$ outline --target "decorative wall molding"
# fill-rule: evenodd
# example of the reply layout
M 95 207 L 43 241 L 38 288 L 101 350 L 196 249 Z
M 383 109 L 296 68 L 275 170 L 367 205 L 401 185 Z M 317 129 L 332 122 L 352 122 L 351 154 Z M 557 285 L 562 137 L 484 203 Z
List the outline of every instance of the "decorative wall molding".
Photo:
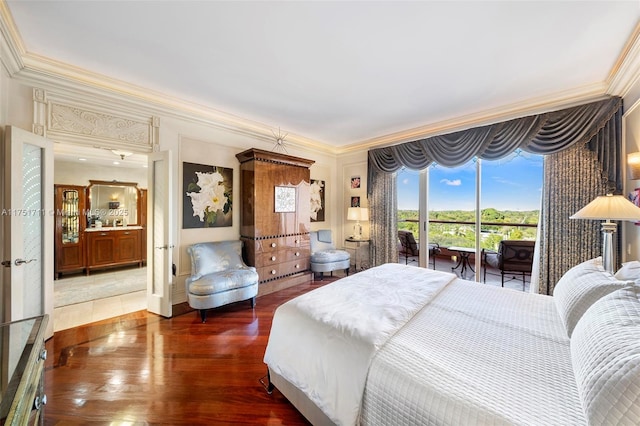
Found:
M 120 148 L 143 153 L 151 152 L 158 143 L 158 129 L 160 122 L 159 118 L 154 116 L 142 116 L 138 114 L 125 115 L 119 110 L 101 108 L 97 102 L 92 106 L 86 105 L 86 100 L 78 99 L 70 99 L 68 95 L 61 95 L 39 88 L 33 88 L 34 114 L 33 132 L 56 141 L 111 148 Z

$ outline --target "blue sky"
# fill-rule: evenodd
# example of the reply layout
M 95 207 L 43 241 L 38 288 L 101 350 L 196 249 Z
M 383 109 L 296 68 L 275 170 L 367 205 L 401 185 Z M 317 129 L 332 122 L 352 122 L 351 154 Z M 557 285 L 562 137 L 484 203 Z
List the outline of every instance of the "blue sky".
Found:
M 498 161 L 482 161 L 482 209 L 491 207 L 501 210 L 535 210 L 539 209 L 543 177 L 543 157 L 520 152 Z M 434 210 L 473 210 L 475 206 L 475 161 L 457 168 L 447 168 L 433 164 L 429 169 L 429 209 Z M 418 210 L 418 200 L 419 172 L 408 170 L 398 172 L 398 210 Z

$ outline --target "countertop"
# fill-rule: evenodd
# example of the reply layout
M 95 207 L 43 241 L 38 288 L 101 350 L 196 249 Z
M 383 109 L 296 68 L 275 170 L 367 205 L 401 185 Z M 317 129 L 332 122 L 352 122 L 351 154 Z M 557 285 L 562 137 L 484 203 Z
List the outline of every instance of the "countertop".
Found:
M 107 226 L 86 228 L 85 231 L 88 232 L 107 231 L 111 231 L 132 230 L 143 229 L 143 226 L 134 225 L 132 226 L 116 226 L 118 227 L 111 226 L 105 227 Z

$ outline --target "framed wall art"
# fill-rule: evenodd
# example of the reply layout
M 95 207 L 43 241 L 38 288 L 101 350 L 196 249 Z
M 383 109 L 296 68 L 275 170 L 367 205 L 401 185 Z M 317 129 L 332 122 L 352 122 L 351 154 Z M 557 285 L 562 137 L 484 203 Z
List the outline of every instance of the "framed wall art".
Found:
M 275 212 L 279 213 L 296 212 L 296 187 L 280 186 L 275 186 Z
M 359 189 L 361 186 L 361 180 L 360 176 L 354 176 L 352 177 L 351 178 L 351 189 Z
M 211 227 L 227 227 L 232 226 L 232 203 L 233 169 L 223 167 L 183 162 L 183 229 Z
M 310 181 L 310 218 L 311 222 L 320 222 L 325 221 L 325 181 L 312 179 Z
M 351 199 L 351 207 L 360 207 L 360 196 L 352 196 Z

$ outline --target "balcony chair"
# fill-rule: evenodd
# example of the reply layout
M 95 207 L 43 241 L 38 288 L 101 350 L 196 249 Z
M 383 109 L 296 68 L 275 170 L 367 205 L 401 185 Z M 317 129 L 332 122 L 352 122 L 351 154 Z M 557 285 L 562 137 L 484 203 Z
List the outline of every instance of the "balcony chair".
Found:
M 488 265 L 501 271 L 502 287 L 504 287 L 504 282 L 505 274 L 522 274 L 523 292 L 525 288 L 525 275 L 531 275 L 535 248 L 535 241 L 513 240 L 504 240 L 499 243 L 498 251 L 487 250 L 483 249 L 482 256 L 484 267 L 484 277 L 483 281 L 486 282 L 487 269 Z
M 333 244 L 331 230 L 320 230 L 310 232 L 310 245 L 311 253 L 310 264 L 311 270 L 314 274 L 314 280 L 316 274 L 320 273 L 320 280 L 322 280 L 324 272 L 332 272 L 338 270 L 345 270 L 346 274 L 349 275 L 350 261 L 350 253 L 344 250 L 336 249 L 335 245 Z
M 255 307 L 255 301 L 258 291 L 259 278 L 256 269 L 245 264 L 242 258 L 242 241 L 232 241 L 208 242 L 195 244 L 188 247 L 187 251 L 191 259 L 191 276 L 187 278 L 185 282 L 188 304 L 193 308 L 199 311 L 203 324 L 206 320 L 206 309 L 211 309 L 235 302 L 247 300 L 251 300 L 251 308 Z
M 404 256 L 406 265 L 410 261 L 418 261 L 419 257 L 419 248 L 412 232 L 404 230 L 398 230 L 398 238 L 400 242 L 399 251 L 400 255 Z M 436 270 L 436 256 L 441 252 L 439 244 L 435 243 L 429 243 L 429 258 L 433 263 L 433 269 Z

